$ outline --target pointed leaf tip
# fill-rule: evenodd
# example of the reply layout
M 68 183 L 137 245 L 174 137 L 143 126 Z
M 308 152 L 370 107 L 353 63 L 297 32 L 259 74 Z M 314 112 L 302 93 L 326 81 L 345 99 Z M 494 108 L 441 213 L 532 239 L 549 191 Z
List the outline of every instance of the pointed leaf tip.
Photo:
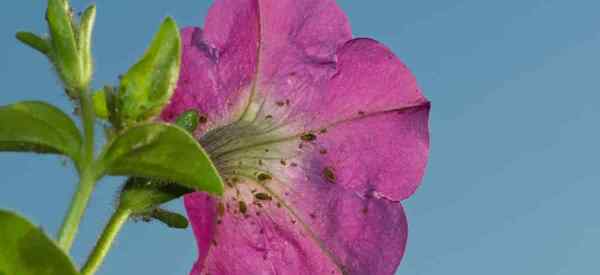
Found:
M 45 55 L 49 54 L 51 50 L 51 46 L 49 42 L 45 39 L 33 33 L 29 32 L 17 32 L 16 34 L 16 38 L 21 42 L 26 45 L 27 45 L 41 53 Z

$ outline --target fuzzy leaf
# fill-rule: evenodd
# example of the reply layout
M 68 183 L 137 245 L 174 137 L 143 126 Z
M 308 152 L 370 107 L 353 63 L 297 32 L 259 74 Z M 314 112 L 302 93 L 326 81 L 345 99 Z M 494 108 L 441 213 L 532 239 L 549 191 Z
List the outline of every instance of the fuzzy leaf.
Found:
M 220 195 L 223 190 L 223 183 L 216 169 L 206 153 L 192 136 L 180 127 L 174 125 L 153 123 L 136 126 L 127 129 L 113 141 L 104 154 L 102 160 L 104 171 L 111 175 L 143 177 L 175 182 L 198 191 L 203 191 Z
M 31 101 L 27 101 L 10 105 L 0 106 L 0 151 L 34 152 L 41 153 L 54 153 L 66 155 L 76 161 L 79 157 L 79 151 L 82 143 L 80 133 L 74 122 L 66 114 L 56 107 L 43 102 Z
M 158 32 L 155 36 L 150 46 L 146 51 L 141 60 L 130 69 L 121 79 L 119 90 L 119 98 L 121 109 L 122 121 L 126 122 L 137 122 L 144 121 L 159 114 L 163 107 L 169 100 L 175 87 L 179 74 L 179 70 L 181 55 L 181 42 L 178 27 L 173 19 L 167 17 L 162 24 Z

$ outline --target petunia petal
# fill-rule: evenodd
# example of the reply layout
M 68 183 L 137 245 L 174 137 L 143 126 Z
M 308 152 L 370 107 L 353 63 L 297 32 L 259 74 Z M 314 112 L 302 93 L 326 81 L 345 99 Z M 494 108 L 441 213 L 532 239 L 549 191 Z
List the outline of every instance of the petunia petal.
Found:
M 293 275 L 332 274 L 393 274 L 403 255 L 407 234 L 406 219 L 401 204 L 373 197 L 362 197 L 354 193 L 342 190 L 337 186 L 322 181 L 318 183 L 295 185 L 289 188 L 263 189 L 259 186 L 241 185 L 238 193 L 229 193 L 225 198 L 224 214 L 218 218 L 211 245 L 207 246 L 203 239 L 199 240 L 200 257 L 191 274 L 288 274 Z M 205 195 L 199 193 L 186 197 L 186 204 L 192 224 L 199 235 L 206 236 L 207 232 L 201 227 L 206 219 L 212 215 L 211 210 L 203 206 L 207 201 Z M 255 188 L 257 192 L 272 192 L 273 197 L 268 200 L 259 200 L 252 197 L 252 192 L 246 188 Z M 244 213 L 240 213 L 240 201 L 244 202 Z M 206 258 L 201 257 L 208 254 Z
M 338 49 L 335 62 L 323 63 L 307 62 L 301 65 L 293 64 L 280 68 L 279 74 L 266 81 L 262 82 L 260 90 L 265 91 L 263 96 L 266 102 L 262 111 L 264 116 L 270 116 L 281 125 L 290 125 L 295 126 L 296 131 L 302 131 L 313 130 L 340 121 L 358 118 L 363 115 L 420 105 L 428 101 L 422 95 L 415 78 L 405 65 L 386 47 L 374 40 L 361 38 L 348 41 Z
M 270 81 L 275 75 L 286 72 L 285 67 L 300 65 L 308 61 L 314 63 L 334 63 L 336 49 L 351 37 L 350 26 L 345 15 L 333 0 L 308 0 L 304 1 L 286 0 L 218 0 L 210 9 L 205 22 L 205 30 L 187 28 L 183 30 L 182 37 L 184 41 L 182 69 L 177 89 L 172 99 L 172 104 L 165 109 L 162 115 L 163 120 L 171 121 L 182 111 L 192 108 L 200 109 L 208 116 L 210 129 L 243 117 L 256 115 L 257 107 L 263 100 L 257 98 L 262 92 L 256 82 Z M 331 74 L 331 70 L 325 67 L 326 77 Z
M 366 195 L 371 194 L 398 202 L 411 196 L 420 184 L 425 171 L 429 150 L 428 116 L 430 107 L 429 103 L 424 103 L 420 105 L 403 109 L 364 115 L 362 118 L 340 123 L 315 136 L 315 140 L 302 147 L 309 155 L 305 162 L 324 165 L 333 172 L 339 184 L 343 184 L 346 189 Z
M 259 39 L 258 11 L 255 1 L 249 0 L 241 0 L 235 1 L 223 0 L 217 2 L 212 6 L 206 19 L 205 32 L 198 28 L 186 28 L 182 30 L 183 49 L 181 71 L 177 88 L 172 98 L 171 104 L 164 109 L 161 119 L 171 121 L 182 112 L 189 109 L 195 109 L 205 113 L 209 122 L 204 129 L 223 125 L 237 119 L 245 107 L 257 72 Z

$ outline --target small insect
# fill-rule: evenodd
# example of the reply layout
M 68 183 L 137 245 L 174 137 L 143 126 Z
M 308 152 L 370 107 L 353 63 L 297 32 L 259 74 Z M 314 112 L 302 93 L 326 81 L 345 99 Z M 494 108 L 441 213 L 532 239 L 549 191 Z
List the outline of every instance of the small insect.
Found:
M 327 181 L 331 183 L 335 183 L 336 179 L 336 177 L 332 168 L 330 167 L 325 167 L 323 170 L 323 176 Z
M 246 214 L 247 212 L 247 206 L 245 202 L 243 201 L 239 201 L 239 210 L 241 214 Z
M 272 179 L 272 177 L 268 174 L 264 173 L 260 173 L 257 177 L 257 179 L 261 182 L 267 181 Z
M 257 193 L 254 195 L 256 199 L 265 201 L 268 200 L 268 201 L 272 200 L 272 197 L 269 195 L 265 193 Z
M 285 105 L 285 102 L 283 101 L 277 101 L 276 104 L 277 106 L 281 107 Z
M 301 136 L 301 140 L 306 141 L 313 141 L 317 139 L 315 138 L 317 138 L 315 134 L 311 133 L 306 133 Z
M 225 208 L 223 203 L 221 202 L 217 204 L 217 212 L 220 217 L 222 217 L 223 216 L 225 212 Z
M 328 151 L 326 149 L 322 149 L 318 152 L 320 152 L 320 154 L 327 154 Z

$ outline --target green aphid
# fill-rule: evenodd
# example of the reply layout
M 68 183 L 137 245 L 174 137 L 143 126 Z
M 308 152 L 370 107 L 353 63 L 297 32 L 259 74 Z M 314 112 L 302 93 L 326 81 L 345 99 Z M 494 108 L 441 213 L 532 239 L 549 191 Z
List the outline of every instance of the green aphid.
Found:
M 334 172 L 332 168 L 330 167 L 325 167 L 323 170 L 323 176 L 325 179 L 326 180 L 331 183 L 335 183 L 336 181 L 336 177 Z

